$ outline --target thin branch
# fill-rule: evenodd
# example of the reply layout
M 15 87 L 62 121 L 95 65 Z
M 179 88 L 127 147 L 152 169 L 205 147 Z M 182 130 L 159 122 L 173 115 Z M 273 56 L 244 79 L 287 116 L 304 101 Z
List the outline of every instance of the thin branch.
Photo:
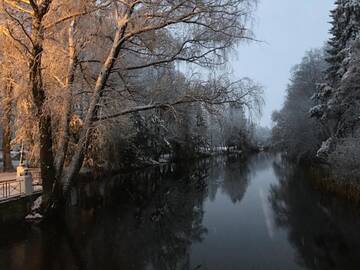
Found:
M 14 9 L 18 10 L 18 11 L 26 13 L 31 15 L 32 16 L 35 14 L 30 10 L 24 8 L 20 6 L 15 3 L 17 1 L 11 0 L 4 0 L 5 2 L 6 3 Z

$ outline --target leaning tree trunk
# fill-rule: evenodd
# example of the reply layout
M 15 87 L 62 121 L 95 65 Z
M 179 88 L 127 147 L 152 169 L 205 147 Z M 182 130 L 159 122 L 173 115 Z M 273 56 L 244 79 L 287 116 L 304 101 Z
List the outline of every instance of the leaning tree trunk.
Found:
M 3 134 L 2 146 L 3 154 L 3 171 L 9 171 L 13 170 L 13 167 L 11 157 L 11 118 L 12 96 L 12 85 L 7 84 L 5 88 L 2 105 L 3 104 L 2 130 Z
M 128 19 L 132 16 L 135 6 L 135 4 L 128 9 L 126 16 L 125 23 L 120 26 L 116 31 L 112 46 L 98 76 L 92 95 L 89 107 L 87 111 L 83 129 L 80 133 L 80 138 L 69 166 L 66 173 L 62 176 L 62 181 L 64 184 L 64 191 L 65 195 L 70 191 L 69 187 L 71 187 L 73 183 L 81 168 L 85 155 L 86 148 L 88 144 L 89 136 L 97 111 L 98 105 L 109 77 L 114 66 L 116 60 L 125 41 L 124 37 L 128 26 Z
M 74 18 L 71 23 L 69 27 L 68 34 L 68 47 L 69 61 L 66 82 L 65 88 L 64 103 L 64 113 L 61 120 L 60 125 L 60 132 L 57 151 L 56 168 L 56 178 L 60 178 L 62 174 L 66 155 L 68 149 L 69 139 L 69 127 L 72 109 L 72 86 L 75 78 L 75 74 L 77 63 L 77 57 L 75 43 L 74 39 L 74 35 L 76 24 L 76 18 Z
M 88 144 L 89 134 L 101 95 L 101 94 L 110 75 L 111 70 L 119 53 L 120 49 L 120 43 L 122 32 L 118 30 L 115 37 L 113 45 L 107 58 L 102 68 L 94 89 L 92 97 L 86 116 L 84 123 L 84 127 L 80 133 L 80 138 L 77 147 L 73 156 L 66 174 L 63 177 L 63 181 L 65 185 L 65 190 L 67 190 L 78 174 L 81 168 L 84 159 L 86 147 Z

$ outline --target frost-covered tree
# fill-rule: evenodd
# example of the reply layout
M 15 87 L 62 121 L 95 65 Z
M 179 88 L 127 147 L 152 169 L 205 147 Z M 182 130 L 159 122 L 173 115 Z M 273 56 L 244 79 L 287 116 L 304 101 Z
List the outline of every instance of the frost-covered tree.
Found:
M 226 111 L 224 116 L 223 123 L 223 131 L 224 145 L 231 147 L 247 148 L 247 144 L 249 143 L 249 139 L 247 135 L 248 133 L 248 121 L 245 115 L 243 108 L 239 108 L 231 106 L 229 106 Z
M 331 13 L 332 21 L 331 37 L 328 43 L 327 52 L 328 56 L 326 60 L 330 66 L 326 72 L 326 79 L 324 83 L 319 86 L 319 90 L 315 97 L 317 104 L 311 110 L 312 115 L 320 120 L 324 127 L 327 129 L 328 137 L 319 151 L 318 155 L 325 158 L 335 147 L 337 139 L 349 136 L 357 136 L 360 120 L 359 122 L 360 111 L 359 107 L 360 95 L 360 79 L 359 81 L 360 71 L 359 67 L 360 59 L 360 2 L 351 0 L 337 0 L 336 7 Z

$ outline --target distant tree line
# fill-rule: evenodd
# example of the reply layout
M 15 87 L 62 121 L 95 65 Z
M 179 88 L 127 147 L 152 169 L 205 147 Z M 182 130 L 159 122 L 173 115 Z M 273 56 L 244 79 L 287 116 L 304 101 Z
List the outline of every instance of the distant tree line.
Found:
M 317 150 L 320 148 L 322 142 L 326 137 L 319 122 L 310 116 L 310 110 L 317 102 L 312 98 L 317 91 L 318 84 L 324 80 L 324 72 L 326 68 L 325 54 L 323 50 L 313 50 L 306 53 L 300 64 L 296 65 L 292 70 L 291 78 L 287 89 L 287 93 L 283 108 L 279 111 L 273 112 L 272 118 L 275 124 L 272 131 L 273 139 L 273 146 L 287 153 L 287 155 L 298 162 L 309 161 L 316 157 Z
M 286 152 L 288 156 L 299 161 L 311 161 L 315 159 L 328 165 L 334 179 L 347 183 L 360 180 L 360 67 L 360 1 L 338 0 L 335 8 L 331 14 L 332 20 L 331 37 L 324 49 L 311 51 L 307 53 L 302 62 L 294 68 L 287 92 L 287 96 L 283 108 L 279 111 L 273 113 L 273 120 L 275 124 L 273 131 L 273 142 L 276 147 Z

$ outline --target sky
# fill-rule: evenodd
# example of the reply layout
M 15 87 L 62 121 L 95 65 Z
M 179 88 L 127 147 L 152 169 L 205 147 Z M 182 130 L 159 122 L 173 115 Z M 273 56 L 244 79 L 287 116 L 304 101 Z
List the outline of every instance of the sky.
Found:
M 264 97 L 266 104 L 263 111 L 263 116 L 260 121 L 261 126 L 272 127 L 271 114 L 274 110 L 281 109 L 284 100 L 286 87 L 290 77 L 290 71 L 292 67 L 300 62 L 306 51 L 310 49 L 322 47 L 329 37 L 330 21 L 329 13 L 334 7 L 334 0 L 260 0 L 255 15 L 253 26 L 253 30 L 256 39 L 264 42 L 252 42 L 248 44 L 243 44 L 238 47 L 236 55 L 231 61 L 231 68 L 236 78 L 249 77 L 263 86 L 265 93 Z

